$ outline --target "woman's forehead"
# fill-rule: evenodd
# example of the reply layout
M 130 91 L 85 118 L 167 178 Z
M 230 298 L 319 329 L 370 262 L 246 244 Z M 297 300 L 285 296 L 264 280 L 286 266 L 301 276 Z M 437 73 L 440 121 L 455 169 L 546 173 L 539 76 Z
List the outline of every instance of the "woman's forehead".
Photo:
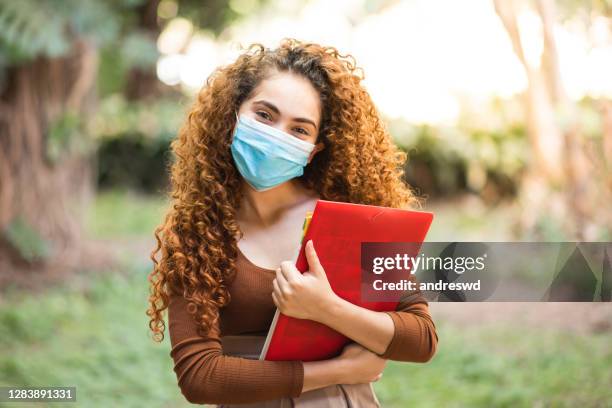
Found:
M 318 124 L 320 113 L 320 97 L 317 90 L 313 87 L 309 80 L 298 75 L 286 73 L 280 73 L 272 76 L 262 81 L 256 89 L 250 99 L 250 103 L 255 103 L 264 101 L 275 106 L 279 110 L 281 114 L 290 117 L 303 117 L 310 118 Z

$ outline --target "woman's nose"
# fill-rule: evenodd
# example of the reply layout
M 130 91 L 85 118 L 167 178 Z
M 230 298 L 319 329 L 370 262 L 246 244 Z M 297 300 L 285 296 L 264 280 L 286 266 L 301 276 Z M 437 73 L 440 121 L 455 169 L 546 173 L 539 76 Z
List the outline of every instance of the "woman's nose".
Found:
M 274 127 L 277 129 L 286 133 L 290 133 L 290 123 L 281 119 L 280 118 L 277 122 L 272 125 Z

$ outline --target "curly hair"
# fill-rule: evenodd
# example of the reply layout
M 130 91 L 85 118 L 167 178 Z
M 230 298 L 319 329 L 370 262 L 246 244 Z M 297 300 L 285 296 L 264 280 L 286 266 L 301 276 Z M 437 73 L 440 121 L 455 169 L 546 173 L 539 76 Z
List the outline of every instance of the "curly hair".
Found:
M 340 54 L 336 48 L 284 38 L 277 49 L 269 49 L 258 43 L 251 44 L 233 63 L 217 68 L 207 79 L 171 147 L 174 157 L 170 170 L 172 206 L 168 209 L 163 222 L 154 231 L 157 245 L 150 255 L 154 265 L 148 279 L 150 286 L 149 306 L 147 313 L 155 342 L 163 340 L 165 327 L 162 312 L 167 308 L 171 294 L 180 294 L 188 300 L 189 313 L 193 315 L 201 333 L 207 333 L 219 317 L 219 310 L 231 301 L 227 286 L 235 272 L 235 261 L 238 253 L 237 242 L 243 236 L 235 217 L 242 200 L 241 177 L 233 162 L 230 149 L 233 128 L 236 122 L 235 112 L 261 82 L 275 72 L 290 72 L 307 78 L 319 93 L 322 109 L 319 139 L 325 146 L 306 167 L 299 179 L 305 187 L 315 190 L 322 199 L 399 208 L 419 207 L 420 203 L 404 180 L 404 166 L 406 154 L 395 146 L 368 93 L 360 82 L 364 79 L 363 70 L 356 66 L 354 56 Z M 156 260 L 156 254 L 161 251 L 161 260 Z

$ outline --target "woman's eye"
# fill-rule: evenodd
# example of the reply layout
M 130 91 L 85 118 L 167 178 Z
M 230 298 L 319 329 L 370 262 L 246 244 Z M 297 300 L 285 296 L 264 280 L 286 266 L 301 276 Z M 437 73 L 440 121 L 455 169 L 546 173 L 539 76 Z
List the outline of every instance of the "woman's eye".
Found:
M 267 112 L 263 111 L 257 111 L 256 114 L 261 117 L 265 119 L 270 120 L 271 118 Z
M 307 136 L 310 134 L 304 129 L 302 128 L 295 128 L 296 130 L 301 131 L 302 131 L 301 133 Z

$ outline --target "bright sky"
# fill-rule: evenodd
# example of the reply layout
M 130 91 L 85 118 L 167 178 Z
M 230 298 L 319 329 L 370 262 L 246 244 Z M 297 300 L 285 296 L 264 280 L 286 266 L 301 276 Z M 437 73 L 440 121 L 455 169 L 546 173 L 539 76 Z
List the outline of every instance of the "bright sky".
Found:
M 486 100 L 494 96 L 508 97 L 524 89 L 526 81 L 523 69 L 513 52 L 509 39 L 494 10 L 492 0 L 419 0 L 401 1 L 377 14 L 366 13 L 363 0 L 270 1 L 271 5 L 264 10 L 255 10 L 251 0 L 231 0 L 231 6 L 248 12 L 249 17 L 227 28 L 217 40 L 205 33 L 194 33 L 190 22 L 175 18 L 159 38 L 158 45 L 162 55 L 158 63 L 158 77 L 167 84 L 181 84 L 187 92 L 197 91 L 216 66 L 232 62 L 240 53 L 239 44 L 246 46 L 252 42 L 260 42 L 269 47 L 275 47 L 283 37 L 293 37 L 336 47 L 342 54 L 351 53 L 365 73 L 365 85 L 380 110 L 392 118 L 402 118 L 414 123 L 454 123 L 460 112 L 460 102 L 466 98 L 475 101 Z M 589 32 L 590 40 L 579 30 L 568 26 L 555 26 L 563 79 L 569 96 L 576 99 L 588 94 L 594 96 L 612 96 L 612 82 L 609 78 L 612 67 L 612 43 L 606 20 L 594 20 Z M 541 49 L 539 18 L 528 10 L 518 16 L 528 59 L 536 62 Z

